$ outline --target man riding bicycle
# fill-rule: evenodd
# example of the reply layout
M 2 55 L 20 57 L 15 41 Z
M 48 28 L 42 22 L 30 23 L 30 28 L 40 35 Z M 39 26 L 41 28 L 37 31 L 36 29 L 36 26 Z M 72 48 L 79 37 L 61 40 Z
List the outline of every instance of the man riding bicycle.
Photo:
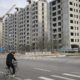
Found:
M 6 64 L 8 68 L 8 69 L 12 68 L 12 71 L 11 73 L 14 77 L 15 75 L 15 67 L 13 63 L 13 60 L 16 61 L 16 58 L 14 56 L 15 52 L 11 52 L 7 55 L 6 60 Z

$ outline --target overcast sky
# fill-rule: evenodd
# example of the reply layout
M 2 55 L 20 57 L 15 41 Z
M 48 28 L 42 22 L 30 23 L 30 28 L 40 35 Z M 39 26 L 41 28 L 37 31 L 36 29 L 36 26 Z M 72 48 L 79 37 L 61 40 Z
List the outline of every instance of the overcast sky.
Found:
M 28 0 L 0 0 L 0 17 L 4 15 L 12 6 L 12 5 L 16 4 L 16 7 L 24 7 L 28 4 L 27 3 L 26 1 Z M 48 0 L 48 1 L 49 1 L 50 0 Z

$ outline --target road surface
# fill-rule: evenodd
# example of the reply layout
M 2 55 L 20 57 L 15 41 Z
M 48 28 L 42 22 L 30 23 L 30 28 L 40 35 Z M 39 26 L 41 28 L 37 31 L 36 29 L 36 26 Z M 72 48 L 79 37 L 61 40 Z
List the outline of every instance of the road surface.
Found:
M 80 57 L 72 57 L 74 58 L 69 57 L 65 57 L 55 58 L 56 57 L 52 58 L 47 57 L 40 59 L 35 58 L 34 60 L 33 58 L 31 59 L 27 58 L 29 59 L 18 59 L 18 68 L 17 75 L 18 79 L 23 80 L 80 80 Z M 0 71 L 4 71 L 3 69 L 5 61 L 5 59 L 0 59 Z

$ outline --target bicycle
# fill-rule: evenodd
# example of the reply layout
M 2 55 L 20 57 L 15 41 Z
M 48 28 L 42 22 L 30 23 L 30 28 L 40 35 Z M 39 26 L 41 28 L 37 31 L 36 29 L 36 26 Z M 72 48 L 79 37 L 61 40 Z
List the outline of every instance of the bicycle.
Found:
M 3 75 L 4 79 L 5 80 L 20 80 L 15 76 L 13 77 L 12 73 L 12 69 L 10 67 L 10 69 L 7 67 L 5 67 L 4 76 Z M 18 65 L 17 61 L 13 61 L 13 64 L 15 68 L 16 73 L 17 71 Z M 16 74 L 15 73 L 15 75 L 16 75 Z

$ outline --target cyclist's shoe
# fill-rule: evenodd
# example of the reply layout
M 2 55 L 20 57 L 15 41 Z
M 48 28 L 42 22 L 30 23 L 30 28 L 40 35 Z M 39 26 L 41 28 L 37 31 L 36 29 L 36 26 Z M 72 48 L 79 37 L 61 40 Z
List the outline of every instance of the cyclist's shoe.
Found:
M 15 77 L 15 74 L 13 74 L 12 77 Z

